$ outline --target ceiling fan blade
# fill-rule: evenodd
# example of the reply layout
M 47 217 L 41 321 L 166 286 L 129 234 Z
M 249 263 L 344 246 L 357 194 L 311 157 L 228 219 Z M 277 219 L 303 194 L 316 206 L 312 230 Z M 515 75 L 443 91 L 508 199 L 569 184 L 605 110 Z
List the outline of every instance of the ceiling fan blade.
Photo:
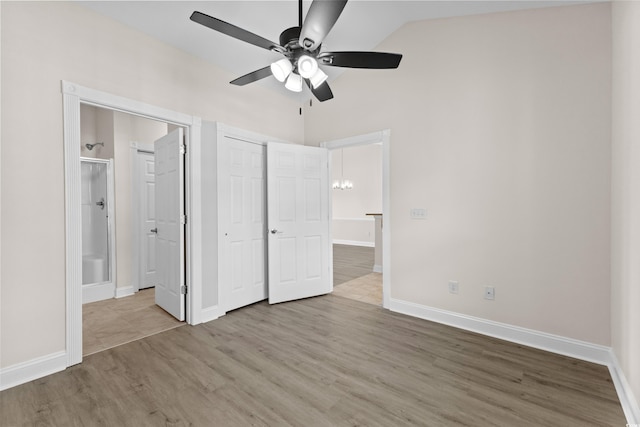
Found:
M 265 49 L 281 52 L 284 52 L 284 48 L 276 43 L 243 29 L 218 19 L 197 11 L 194 11 L 190 18 L 193 21 L 207 27 L 232 37 L 246 42 Z
M 252 72 L 238 78 L 229 83 L 236 85 L 241 86 L 254 82 L 272 75 L 271 71 L 270 66 L 268 66 L 261 69 Z
M 347 0 L 314 0 L 310 7 L 303 24 L 299 39 L 302 47 L 309 51 L 313 51 L 317 49 L 334 25 L 345 7 Z
M 321 102 L 328 100 L 333 98 L 333 94 L 327 82 L 326 81 L 316 88 L 313 87 L 308 79 L 304 79 L 307 85 L 316 98 Z
M 402 58 L 401 54 L 378 52 L 362 52 L 353 51 L 349 52 L 324 52 L 317 56 L 320 64 L 340 67 L 355 68 L 378 69 L 393 69 L 398 67 Z

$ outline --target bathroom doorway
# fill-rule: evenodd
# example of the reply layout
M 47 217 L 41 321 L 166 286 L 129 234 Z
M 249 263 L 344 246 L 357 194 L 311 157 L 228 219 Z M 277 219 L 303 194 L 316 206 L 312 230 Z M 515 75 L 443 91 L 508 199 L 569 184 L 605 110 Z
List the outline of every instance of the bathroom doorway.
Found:
M 169 284 L 180 291 L 172 294 L 184 309 L 184 318 L 190 325 L 202 322 L 202 249 L 200 239 L 202 232 L 201 206 L 202 196 L 198 189 L 202 170 L 200 162 L 201 144 L 201 118 L 93 89 L 67 81 L 61 81 L 63 105 L 63 128 L 65 175 L 65 259 L 66 293 L 66 366 L 72 366 L 82 362 L 83 342 L 82 263 L 81 182 L 80 160 L 82 147 L 81 120 L 81 105 L 85 104 L 112 111 L 169 123 L 183 130 L 183 145 L 173 144 L 171 150 L 174 159 L 181 158 L 180 173 L 174 175 L 184 183 L 176 186 L 185 190 L 174 199 L 181 203 L 171 205 L 180 207 L 182 217 L 174 222 L 183 224 L 179 245 L 180 257 L 167 258 L 175 272 L 179 270 L 179 283 L 172 279 Z M 123 181 L 118 178 L 118 161 L 114 165 L 116 194 Z M 116 277 L 116 293 L 118 293 L 118 275 L 127 268 L 118 262 Z M 116 211 L 116 237 L 128 228 L 119 226 Z
M 157 306 L 155 302 L 156 268 L 155 243 L 156 238 L 154 142 L 177 127 L 164 122 L 87 104 L 80 104 L 82 198 L 82 229 L 83 357 L 91 354 L 184 324 Z

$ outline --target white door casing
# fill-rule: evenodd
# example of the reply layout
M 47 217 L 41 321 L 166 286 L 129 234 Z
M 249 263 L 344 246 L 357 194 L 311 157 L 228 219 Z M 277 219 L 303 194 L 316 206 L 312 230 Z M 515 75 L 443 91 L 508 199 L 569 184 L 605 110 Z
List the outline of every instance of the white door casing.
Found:
M 155 286 L 156 282 L 156 257 L 155 255 L 156 233 L 151 230 L 156 229 L 155 208 L 155 170 L 154 153 L 139 151 L 137 156 L 138 166 L 137 170 L 139 175 L 138 178 L 140 185 L 140 196 L 138 200 L 138 204 L 140 213 L 139 217 L 141 222 L 140 228 L 141 232 L 140 235 L 141 241 L 139 245 L 140 251 L 140 258 L 141 280 L 139 284 L 139 289 L 143 289 Z
M 202 303 L 203 264 L 202 257 L 202 214 L 203 188 L 200 181 L 202 175 L 201 148 L 201 138 L 202 122 L 199 117 L 174 111 L 82 86 L 72 82 L 61 80 L 61 87 L 63 106 L 63 128 L 65 176 L 65 273 L 66 307 L 65 356 L 55 368 L 59 370 L 82 362 L 82 268 L 81 249 L 82 241 L 80 200 L 81 194 L 80 149 L 81 145 L 80 108 L 81 103 L 86 103 L 103 108 L 134 114 L 184 127 L 190 150 L 186 156 L 187 170 L 187 191 L 188 197 L 186 207 L 189 218 L 187 229 L 186 256 L 189 262 L 186 266 L 186 273 L 190 286 L 187 298 L 187 322 L 193 325 L 201 323 L 203 314 Z
M 289 144 L 269 143 L 267 147 L 268 241 L 268 283 L 269 304 L 325 294 L 332 291 L 332 282 L 329 274 L 330 270 L 328 154 L 327 149 Z
M 266 271 L 266 181 L 265 176 L 266 148 L 263 144 L 255 143 L 225 136 L 219 143 L 219 187 L 220 222 L 222 226 L 220 236 L 223 241 L 223 248 L 220 254 L 219 275 L 220 279 L 219 286 L 223 287 L 224 300 L 223 304 L 225 312 L 263 300 L 267 298 Z
M 185 296 L 182 291 L 184 284 L 185 253 L 184 248 L 184 234 L 185 228 L 183 223 L 184 213 L 184 154 L 183 147 L 184 137 L 182 128 L 178 128 L 167 135 L 155 141 L 155 208 L 157 233 L 156 240 L 156 257 L 157 263 L 155 297 L 155 303 L 182 322 L 185 318 Z

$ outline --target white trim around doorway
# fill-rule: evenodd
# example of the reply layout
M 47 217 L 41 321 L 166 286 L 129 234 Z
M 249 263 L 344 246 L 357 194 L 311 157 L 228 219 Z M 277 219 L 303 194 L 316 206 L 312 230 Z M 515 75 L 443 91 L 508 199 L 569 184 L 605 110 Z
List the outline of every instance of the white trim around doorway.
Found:
M 82 362 L 82 239 L 80 202 L 81 198 L 80 148 L 81 144 L 80 119 L 80 103 L 123 112 L 185 127 L 187 136 L 186 175 L 186 213 L 188 217 L 186 236 L 187 255 L 186 276 L 189 292 L 186 299 L 187 323 L 192 324 L 201 323 L 202 315 L 202 260 L 201 249 L 202 245 L 201 186 L 199 179 L 201 171 L 201 118 L 173 111 L 81 86 L 71 82 L 61 81 L 61 88 L 63 99 L 63 116 L 65 176 L 66 298 L 66 365 L 71 366 Z
M 382 205 L 382 210 L 384 221 L 382 251 L 383 263 L 382 267 L 383 275 L 383 300 L 382 307 L 386 309 L 390 309 L 391 295 L 391 249 L 390 240 L 391 236 L 390 195 L 390 152 L 391 132 L 389 128 L 385 130 L 332 141 L 323 142 L 319 145 L 330 150 L 372 144 L 382 144 L 382 182 L 383 186 Z M 329 196 L 329 212 L 332 212 L 332 198 Z M 333 275 L 333 271 L 331 271 L 331 276 Z M 331 191 L 330 187 L 327 191 Z

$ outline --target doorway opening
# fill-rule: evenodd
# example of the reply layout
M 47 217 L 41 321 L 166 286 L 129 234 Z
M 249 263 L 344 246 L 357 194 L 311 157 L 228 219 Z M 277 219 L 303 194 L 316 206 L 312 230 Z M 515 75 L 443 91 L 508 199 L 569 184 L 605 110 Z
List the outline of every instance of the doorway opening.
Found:
M 330 151 L 332 180 L 331 187 L 331 236 L 333 244 L 333 262 L 334 295 L 341 296 L 388 308 L 390 296 L 390 243 L 389 186 L 389 154 L 390 130 L 383 131 L 322 143 Z
M 104 147 L 103 141 L 82 141 L 81 106 L 83 104 L 108 110 L 118 114 L 123 113 L 154 120 L 179 128 L 172 139 L 183 141 L 182 145 L 169 141 L 165 144 L 172 150 L 167 157 L 172 162 L 179 150 L 184 159 L 178 162 L 184 166 L 167 169 L 167 173 L 180 178 L 180 184 L 172 186 L 180 190 L 180 197 L 171 199 L 184 201 L 171 206 L 180 206 L 182 217 L 173 223 L 183 224 L 180 239 L 171 244 L 181 252 L 178 268 L 182 282 L 175 285 L 173 294 L 181 301 L 183 317 L 186 310 L 186 321 L 191 324 L 201 323 L 201 289 L 200 270 L 192 266 L 200 266 L 200 256 L 199 237 L 201 226 L 198 207 L 200 202 L 199 186 L 193 177 L 200 174 L 200 163 L 191 159 L 199 156 L 201 118 L 172 111 L 87 88 L 62 80 L 65 159 L 66 274 L 67 316 L 66 345 L 67 367 L 82 362 L 83 348 L 82 226 L 81 213 L 81 146 L 88 143 L 95 152 Z M 114 276 L 118 288 L 118 271 L 125 271 L 121 262 Z M 185 285 L 190 282 L 189 294 Z M 128 156 L 130 146 L 124 149 Z M 133 286 L 123 286 L 130 289 L 133 294 Z M 182 151 L 188 146 L 190 151 Z M 122 233 L 127 233 L 123 226 Z M 187 216 L 191 220 L 186 223 Z
M 184 324 L 161 309 L 155 304 L 156 266 L 155 170 L 154 142 L 168 134 L 176 126 L 160 121 L 82 103 L 81 110 L 82 215 L 83 337 L 83 356 L 95 353 L 173 328 Z

